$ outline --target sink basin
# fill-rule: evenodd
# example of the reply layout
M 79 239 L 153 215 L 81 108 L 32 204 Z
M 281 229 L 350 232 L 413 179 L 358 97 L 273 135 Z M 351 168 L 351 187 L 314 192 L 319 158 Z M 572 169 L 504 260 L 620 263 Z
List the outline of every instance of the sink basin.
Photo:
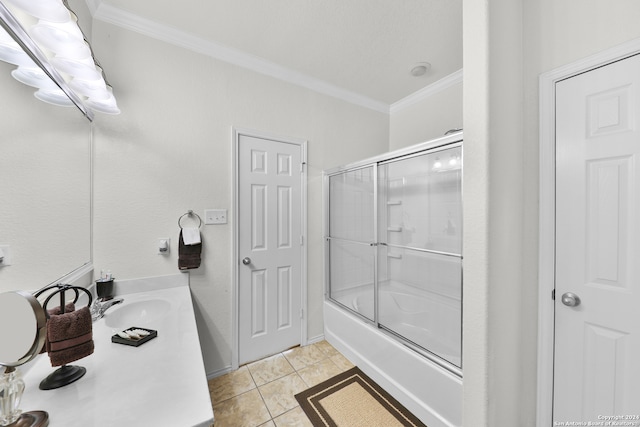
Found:
M 153 327 L 153 322 L 166 315 L 172 305 L 166 300 L 160 299 L 152 299 L 141 301 L 135 301 L 128 304 L 125 297 L 124 305 L 116 306 L 108 310 L 104 317 L 106 326 L 117 328 L 124 328 L 134 326 L 144 327 L 142 326 Z

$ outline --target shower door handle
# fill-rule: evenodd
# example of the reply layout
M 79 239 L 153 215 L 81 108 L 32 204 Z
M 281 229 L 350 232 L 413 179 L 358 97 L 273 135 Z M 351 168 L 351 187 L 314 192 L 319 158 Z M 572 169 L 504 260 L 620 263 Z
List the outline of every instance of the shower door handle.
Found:
M 245 257 L 242 261 L 243 264 L 246 265 L 247 265 L 251 264 L 251 259 L 249 257 Z

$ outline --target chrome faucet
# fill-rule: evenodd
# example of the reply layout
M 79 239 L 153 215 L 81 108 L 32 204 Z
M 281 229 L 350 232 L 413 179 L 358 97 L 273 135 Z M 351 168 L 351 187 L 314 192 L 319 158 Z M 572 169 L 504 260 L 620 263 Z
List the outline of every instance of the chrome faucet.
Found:
M 107 300 L 100 298 L 96 298 L 90 308 L 91 315 L 94 322 L 98 320 L 104 316 L 107 310 L 113 306 L 121 303 L 124 301 L 123 298 L 115 298 Z

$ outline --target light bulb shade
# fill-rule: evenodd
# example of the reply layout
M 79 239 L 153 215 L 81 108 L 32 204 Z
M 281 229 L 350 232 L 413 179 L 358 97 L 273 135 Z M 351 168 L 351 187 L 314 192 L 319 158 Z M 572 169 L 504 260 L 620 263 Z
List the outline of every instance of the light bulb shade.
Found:
M 39 19 L 43 19 L 47 21 L 61 23 L 68 21 L 71 17 L 69 11 L 60 0 L 2 0 L 4 2 L 12 5 Z
M 69 87 L 78 94 L 97 101 L 109 99 L 112 95 L 107 89 L 107 87 L 103 79 L 95 80 L 85 80 L 74 78 L 69 83 Z
M 17 44 L 13 45 L 6 44 L 0 43 L 0 60 L 19 66 L 38 67 L 33 61 Z
M 77 23 L 77 17 L 66 5 L 66 0 L 0 0 L 0 18 L 7 29 L 0 28 L 0 60 L 16 65 L 18 69 L 12 71 L 12 76 L 21 83 L 38 88 L 34 95 L 39 100 L 59 106 L 77 106 L 91 121 L 94 111 L 110 114 L 120 114 L 115 99 L 106 82 L 101 69 L 94 58 L 90 47 Z M 36 70 L 42 66 L 42 73 Z
M 75 23 L 71 21 L 62 24 L 52 23 L 47 23 L 42 21 L 30 28 L 30 33 L 33 39 L 43 47 L 49 50 L 59 56 L 71 59 L 80 60 L 91 57 L 91 50 L 85 41 L 81 31 Z
M 101 100 L 87 99 L 86 104 L 89 108 L 95 111 L 107 114 L 111 114 L 116 115 L 121 113 L 118 107 L 114 96 L 110 93 L 110 97 L 105 100 Z
M 88 100 L 86 104 L 92 111 L 108 114 L 117 115 L 121 113 L 120 109 L 115 105 L 111 105 L 101 102 L 93 102 Z
M 17 44 L 11 36 L 4 28 L 0 27 L 0 43 L 5 44 L 15 44 L 17 47 Z
M 96 68 L 94 63 L 91 59 L 81 60 L 77 60 L 56 56 L 50 60 L 51 64 L 59 71 L 67 74 L 70 76 L 79 78 L 85 80 L 97 80 L 102 77 Z
M 33 94 L 38 99 L 44 102 L 58 106 L 72 107 L 75 105 L 63 91 L 59 89 L 55 91 L 40 89 Z
M 55 91 L 59 89 L 57 85 L 39 68 L 20 66 L 11 72 L 12 77 L 23 84 L 42 89 Z

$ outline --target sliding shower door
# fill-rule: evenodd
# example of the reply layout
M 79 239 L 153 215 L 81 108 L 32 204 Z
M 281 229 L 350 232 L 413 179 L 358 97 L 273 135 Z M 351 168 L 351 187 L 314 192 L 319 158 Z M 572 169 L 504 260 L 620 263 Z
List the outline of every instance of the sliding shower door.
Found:
M 329 192 L 328 197 L 329 213 L 328 236 L 330 295 L 331 299 L 373 321 L 374 317 L 375 227 L 375 171 L 373 165 L 332 175 L 328 178 Z
M 462 226 L 461 179 L 461 146 L 385 161 L 379 165 L 378 210 L 379 214 L 378 231 L 379 244 L 378 273 L 378 325 L 405 340 L 461 368 L 461 323 L 462 281 L 461 230 Z
M 325 176 L 326 218 L 327 292 L 330 300 L 370 320 L 377 327 L 450 370 L 459 373 L 462 363 L 462 142 L 457 142 L 396 154 L 328 172 Z

